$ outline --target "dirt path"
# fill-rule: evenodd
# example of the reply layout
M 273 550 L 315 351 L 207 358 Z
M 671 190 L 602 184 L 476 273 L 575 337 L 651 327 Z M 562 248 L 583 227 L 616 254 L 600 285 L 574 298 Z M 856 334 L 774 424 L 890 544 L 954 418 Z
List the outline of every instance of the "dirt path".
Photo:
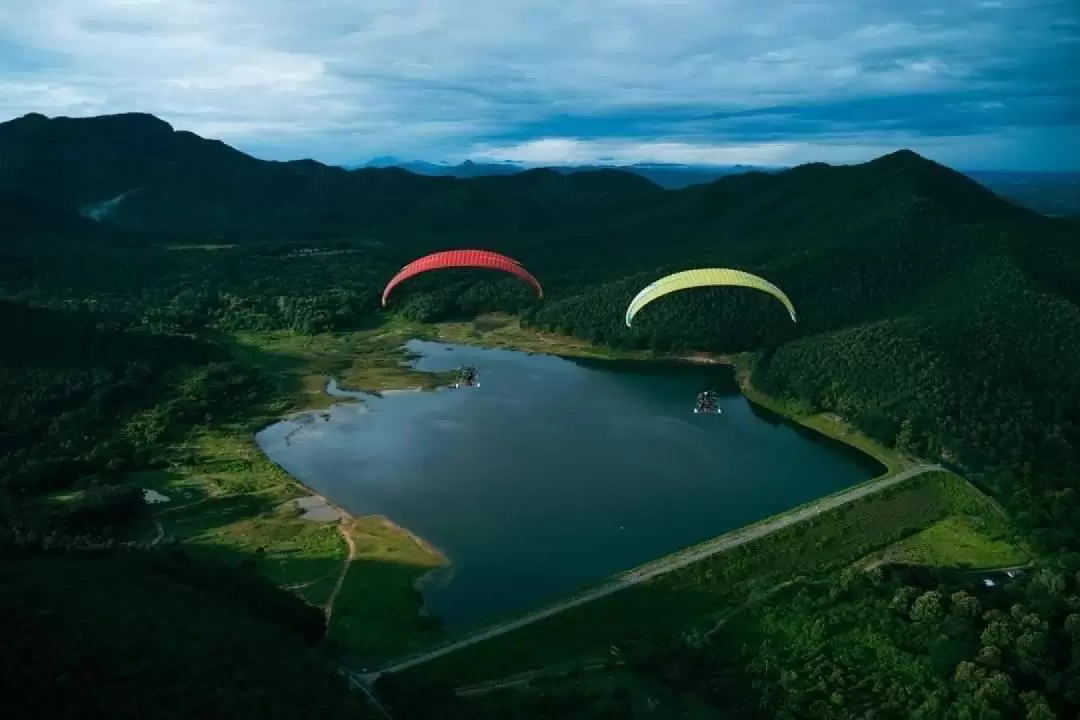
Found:
M 802 578 L 782 582 L 757 595 L 750 598 L 738 606 L 725 613 L 715 621 L 712 627 L 703 633 L 703 637 L 710 638 L 722 629 L 731 619 L 755 606 L 768 600 L 778 593 L 787 588 L 805 582 Z
M 208 480 L 203 482 L 203 486 L 207 489 L 207 496 L 185 503 L 179 503 L 162 509 L 162 512 L 167 513 L 190 509 L 204 504 L 208 504 L 217 501 L 245 496 L 260 495 L 280 492 L 282 487 L 293 488 L 295 484 L 286 482 L 253 490 L 234 492 L 221 492 L 213 482 Z
M 513 687 L 527 684 L 541 677 L 549 678 L 566 676 L 571 674 L 598 671 L 612 666 L 609 662 L 605 661 L 594 661 L 580 665 L 576 664 L 571 665 L 563 664 L 520 673 L 507 677 L 455 689 L 455 693 L 460 697 L 478 696 L 499 689 Z
M 717 554 L 772 534 L 790 526 L 901 483 L 913 477 L 929 472 L 944 470 L 937 464 L 913 467 L 897 474 L 864 484 L 821 500 L 765 522 L 734 532 L 615 577 L 610 581 L 585 593 L 510 621 L 498 624 L 469 636 L 419 655 L 399 661 L 379 671 L 363 675 L 365 682 L 373 682 L 380 674 L 396 672 L 417 666 L 467 647 L 529 625 L 576 607 L 629 588 L 673 571 L 681 569 Z
M 379 701 L 372 690 L 361 680 L 356 675 L 345 673 L 350 687 L 360 691 L 366 696 L 371 704 L 382 716 L 386 720 L 394 720 L 389 711 Z
M 349 568 L 357 556 L 357 549 L 348 525 L 348 521 L 343 519 L 337 526 L 348 547 L 348 552 L 342 567 L 341 571 L 325 607 L 325 612 L 328 629 L 331 620 L 335 602 L 338 595 L 342 587 Z
M 164 538 L 165 532 L 163 524 L 157 519 L 154 520 L 156 531 L 155 537 L 150 541 L 150 547 L 155 546 L 161 542 Z

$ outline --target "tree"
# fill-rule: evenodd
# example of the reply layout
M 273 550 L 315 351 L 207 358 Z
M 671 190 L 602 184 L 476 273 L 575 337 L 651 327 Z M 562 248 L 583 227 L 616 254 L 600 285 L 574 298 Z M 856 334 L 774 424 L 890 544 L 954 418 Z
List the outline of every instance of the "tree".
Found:
M 977 598 L 973 597 L 964 590 L 960 590 L 950 595 L 951 613 L 959 618 L 970 619 L 977 618 L 982 612 L 980 604 Z
M 975 682 L 982 675 L 978 667 L 973 663 L 967 661 L 963 661 L 957 665 L 953 677 L 954 681 L 960 684 L 965 685 Z
M 1080 613 L 1074 613 L 1069 614 L 1065 619 L 1063 625 L 1064 629 L 1074 641 L 1080 641 Z
M 976 694 L 991 701 L 1002 701 L 1008 698 L 1012 688 L 1011 682 L 1008 676 L 997 670 L 990 670 L 985 673 L 984 678 L 980 684 Z
M 900 424 L 900 428 L 896 438 L 896 446 L 903 450 L 911 450 L 914 442 L 914 433 L 911 420 L 905 418 Z
M 941 594 L 937 591 L 928 591 L 917 598 L 912 606 L 911 615 L 912 619 L 921 622 L 927 623 L 939 621 L 943 615 L 942 602 Z
M 980 648 L 977 657 L 977 661 L 985 666 L 995 668 L 1001 666 L 1001 650 L 997 646 L 991 645 L 986 645 Z
M 980 639 L 983 646 L 995 646 L 1003 650 L 1008 649 L 1012 642 L 1012 634 L 1007 624 L 1003 621 L 996 620 L 989 623 L 982 633 Z
M 918 589 L 910 586 L 904 586 L 896 591 L 889 605 L 889 609 L 907 616 L 911 603 L 914 598 L 918 593 Z
M 1026 720 L 1056 720 L 1057 716 L 1047 703 L 1045 698 L 1039 693 L 1035 691 L 1029 691 L 1020 694 L 1020 698 L 1025 708 L 1026 714 Z

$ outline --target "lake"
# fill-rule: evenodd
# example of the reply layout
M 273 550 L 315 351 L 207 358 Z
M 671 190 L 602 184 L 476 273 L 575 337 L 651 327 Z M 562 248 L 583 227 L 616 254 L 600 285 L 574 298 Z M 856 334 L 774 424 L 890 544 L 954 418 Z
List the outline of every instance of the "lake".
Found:
M 837 444 L 824 442 L 751 406 L 740 393 L 727 366 L 589 361 L 413 340 L 406 347 L 422 356 L 410 364 L 424 371 L 444 371 L 469 363 L 477 368 L 481 387 L 391 394 L 331 408 L 326 420 L 287 419 L 260 431 L 256 440 L 269 457 L 306 485 L 354 515 L 381 514 L 437 546 L 452 562 L 452 571 L 424 587 L 426 607 L 452 631 L 540 605 L 602 578 L 866 480 L 884 470 L 876 461 Z M 696 394 L 708 386 L 721 392 L 722 415 L 692 414 Z

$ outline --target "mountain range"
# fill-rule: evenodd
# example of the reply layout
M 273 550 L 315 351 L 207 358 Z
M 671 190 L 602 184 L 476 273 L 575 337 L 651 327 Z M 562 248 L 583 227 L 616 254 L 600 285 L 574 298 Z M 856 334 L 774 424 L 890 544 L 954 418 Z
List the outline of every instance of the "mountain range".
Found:
M 723 176 L 753 171 L 766 172 L 781 170 L 786 168 L 745 165 L 715 166 L 697 166 L 656 163 L 637 163 L 626 165 L 559 165 L 543 166 L 563 174 L 600 170 L 617 170 L 637 174 L 666 189 L 679 189 L 693 185 L 708 183 Z M 405 161 L 389 156 L 384 156 L 373 159 L 366 164 L 350 167 L 399 167 L 421 175 L 457 177 L 461 178 L 516 174 L 534 167 L 512 162 L 490 163 L 478 163 L 468 159 L 457 165 L 419 161 Z
M 613 208 L 622 219 L 652 217 L 702 194 L 727 194 L 711 187 L 729 188 L 738 196 L 746 187 L 771 191 L 788 183 L 787 178 L 823 171 L 803 168 L 781 172 L 736 166 L 708 171 L 746 177 L 740 184 L 696 184 L 670 194 L 642 176 L 645 171 L 685 173 L 687 169 L 639 165 L 636 170 L 601 168 L 520 169 L 513 166 L 497 166 L 504 175 L 489 176 L 490 166 L 464 164 L 464 172 L 475 175 L 464 182 L 454 176 L 430 176 L 395 167 L 345 169 L 308 160 L 285 162 L 260 161 L 222 143 L 177 130 L 153 116 L 132 113 L 83 119 L 53 118 L 33 114 L 0 124 L 0 188 L 56 205 L 77 206 L 85 217 L 111 218 L 112 224 L 138 230 L 213 238 L 241 232 L 243 241 L 267 237 L 316 238 L 348 233 L 418 237 L 440 232 L 448 239 L 495 233 L 534 236 L 567 227 L 578 233 L 585 225 L 611 223 Z M 838 167 L 828 171 L 835 177 L 860 173 L 855 165 L 850 172 Z M 783 178 L 769 184 L 768 174 Z
M 1072 172 L 972 171 L 963 171 L 966 175 L 1001 195 L 1049 216 L 1080 216 L 1080 173 Z M 652 163 L 639 163 L 627 165 L 597 165 L 545 166 L 563 174 L 602 169 L 615 169 L 639 175 L 666 189 L 680 189 L 693 185 L 706 184 L 724 176 L 749 172 L 777 172 L 787 167 L 738 165 L 718 166 Z M 525 171 L 533 166 L 508 161 L 497 163 L 478 163 L 468 160 L 458 164 L 407 161 L 389 156 L 381 156 L 363 164 L 348 167 L 399 167 L 417 174 L 433 176 L 449 176 L 462 178 L 513 174 Z

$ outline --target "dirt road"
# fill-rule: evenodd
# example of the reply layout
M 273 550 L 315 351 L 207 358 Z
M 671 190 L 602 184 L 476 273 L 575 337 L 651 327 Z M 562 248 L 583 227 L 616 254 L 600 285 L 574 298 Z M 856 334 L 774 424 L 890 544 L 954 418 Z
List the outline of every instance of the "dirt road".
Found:
M 357 549 L 353 538 L 351 534 L 351 529 L 346 519 L 342 518 L 338 525 L 338 529 L 346 544 L 348 551 L 338 578 L 324 609 L 326 617 L 328 630 L 331 621 L 335 602 L 338 595 L 343 585 L 347 572 L 357 557 Z

